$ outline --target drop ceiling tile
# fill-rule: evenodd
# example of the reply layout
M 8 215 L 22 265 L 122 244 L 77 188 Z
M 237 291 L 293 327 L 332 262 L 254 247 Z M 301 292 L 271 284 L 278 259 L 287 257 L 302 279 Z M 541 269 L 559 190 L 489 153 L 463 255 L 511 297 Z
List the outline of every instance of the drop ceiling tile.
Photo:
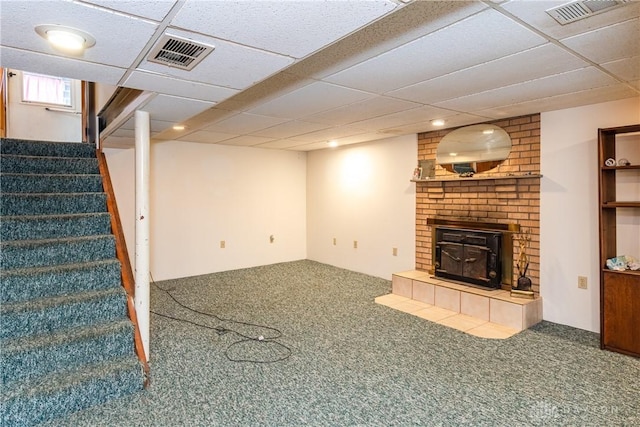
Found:
M 553 96 L 515 104 L 506 104 L 492 108 L 473 112 L 476 114 L 494 118 L 496 119 L 521 115 L 572 108 L 584 105 L 596 104 L 616 100 L 636 97 L 640 101 L 637 92 L 622 84 L 616 84 L 609 86 L 602 87 L 576 92 L 566 93 L 561 95 Z
M 373 97 L 374 95 L 364 92 L 321 82 L 315 82 L 256 107 L 248 111 L 252 113 L 293 119 L 300 118 L 320 112 Z
M 623 80 L 628 81 L 632 81 L 640 79 L 640 56 L 631 57 L 623 59 L 602 64 L 602 67 L 611 72 Z
M 221 142 L 237 137 L 237 135 L 220 133 L 219 132 L 203 131 L 197 131 L 187 135 L 177 138 L 177 140 L 186 142 L 205 143 L 217 143 Z
M 445 117 L 453 113 L 445 109 L 429 106 L 422 107 L 402 112 L 390 114 L 353 123 L 354 126 L 358 126 L 364 129 L 378 131 L 399 128 L 406 125 L 432 119 Z
M 241 113 L 213 124 L 202 129 L 212 131 L 244 135 L 245 134 L 253 133 L 256 131 L 280 124 L 286 121 L 286 119 L 258 115 L 245 113 Z
M 26 51 L 0 46 L 1 67 L 12 68 L 61 77 L 98 82 L 110 85 L 116 85 L 126 71 L 125 69 L 82 61 L 69 58 L 33 52 Z
M 280 149 L 287 149 L 298 146 L 302 145 L 306 145 L 308 143 L 297 141 L 277 139 L 272 141 L 255 145 L 259 148 Z
M 273 75 L 256 85 L 250 87 L 236 95 L 231 99 L 224 102 L 226 107 L 241 111 L 247 111 L 263 103 L 277 98 L 295 90 L 311 84 L 314 80 L 294 75 L 287 72 L 290 68 L 286 68 L 285 70 Z
M 294 151 L 306 151 L 306 152 L 315 150 L 324 149 L 331 149 L 335 147 L 329 147 L 327 143 L 325 142 L 317 142 L 315 143 L 311 143 L 300 145 L 293 147 L 289 148 L 289 150 Z
M 112 134 L 118 136 L 131 137 L 135 138 L 135 118 L 131 117 L 116 130 Z M 151 132 L 161 132 L 173 126 L 175 122 L 171 122 L 149 119 L 150 129 Z
M 130 14 L 158 21 L 162 21 L 172 8 L 177 2 L 176 0 L 83 0 L 83 2 L 92 4 Z
M 366 129 L 349 125 L 344 125 L 300 135 L 290 138 L 292 140 L 307 142 L 319 142 L 333 140 L 349 136 L 365 133 Z
M 416 39 L 474 14 L 488 6 L 479 2 L 455 1 L 414 1 L 391 15 L 366 27 L 326 48 L 322 55 L 314 55 L 294 65 L 286 71 L 302 76 L 308 76 L 319 79 L 335 73 Z
M 170 28 L 164 33 L 213 46 L 216 48 L 199 64 L 189 71 L 179 69 L 143 60 L 139 66 L 140 70 L 164 74 L 187 80 L 235 89 L 244 89 L 266 78 L 272 74 L 286 67 L 292 63 L 294 59 L 271 53 L 186 31 Z
M 238 112 L 236 111 L 224 108 L 220 108 L 218 104 L 213 107 L 203 111 L 196 116 L 192 117 L 186 123 L 182 123 L 193 129 L 200 129 L 210 124 L 215 122 L 220 121 L 238 114 Z
M 162 121 L 158 120 L 150 120 L 150 130 L 152 133 L 156 133 L 161 132 L 172 127 L 175 123 L 175 122 Z
M 175 123 L 181 122 L 211 107 L 214 103 L 165 95 L 158 95 L 145 105 L 143 110 L 149 112 L 151 120 L 167 121 Z
M 554 38 L 559 39 L 572 36 L 580 33 L 602 27 L 634 17 L 640 16 L 640 2 L 630 2 L 624 5 L 590 17 L 585 19 L 579 20 L 566 25 L 561 25 L 544 11 L 571 1 L 526 1 L 514 0 L 506 3 L 501 6 L 508 12 L 514 15 L 525 22 L 542 31 Z
M 524 80 L 531 80 L 588 66 L 588 63 L 552 44 L 548 43 L 544 45 L 446 75 L 390 92 L 388 95 L 426 104 L 433 104 L 441 101 L 511 85 Z
M 135 117 L 131 117 L 125 122 L 116 130 L 111 135 L 130 137 L 135 138 L 136 121 Z M 176 123 L 172 122 L 168 122 L 160 120 L 154 120 L 151 118 L 149 118 L 149 130 L 153 133 L 157 132 L 161 132 L 171 127 Z
M 305 117 L 305 120 L 333 125 L 339 125 L 351 123 L 368 118 L 380 116 L 419 107 L 422 105 L 415 103 L 382 96 L 371 98 L 351 104 L 316 114 Z
M 493 10 L 487 10 L 478 14 L 352 67 L 328 77 L 323 80 L 345 86 L 380 94 L 414 84 L 432 78 L 495 59 L 545 43 L 545 39 Z
M 122 86 L 143 90 L 206 101 L 219 102 L 230 97 L 239 92 L 238 90 L 180 79 L 160 74 L 138 71 L 133 71 Z
M 223 141 L 222 144 L 226 145 L 247 146 L 253 146 L 262 144 L 267 143 L 274 140 L 270 138 L 259 137 L 247 135 L 243 135 L 234 138 Z
M 561 40 L 563 44 L 591 60 L 597 63 L 601 63 L 640 55 L 640 18 L 636 18 L 614 25 L 609 26 L 572 37 Z
M 123 127 L 121 127 L 110 134 L 110 137 L 130 138 L 135 140 L 135 130 L 131 129 L 127 129 Z
M 434 104 L 438 107 L 460 111 L 475 111 L 488 109 L 494 107 L 513 104 L 517 100 L 524 102 L 537 99 L 611 85 L 616 81 L 593 66 L 581 69 L 572 71 L 512 85 L 488 91 L 441 102 Z
M 339 138 L 335 140 L 338 144 L 338 146 L 341 146 L 353 144 L 378 140 L 385 139 L 397 136 L 400 134 L 388 134 L 376 132 L 368 132 L 348 137 Z
M 307 133 L 329 128 L 330 126 L 324 124 L 293 120 L 265 129 L 254 132 L 253 135 L 280 139 L 288 138 Z
M 282 1 L 209 1 L 187 0 L 173 20 L 172 25 L 227 40 L 233 40 L 240 44 L 286 55 L 296 58 L 301 58 L 327 45 L 393 10 L 398 6 L 389 0 L 351 1 Z
M 485 122 L 492 117 L 467 114 L 456 114 L 452 113 L 451 115 L 441 117 L 445 119 L 445 128 L 450 128 Z M 442 127 L 436 127 L 431 124 L 431 120 L 437 117 L 434 117 L 414 123 L 408 124 L 391 130 L 399 131 L 403 134 L 422 133 L 422 132 L 433 131 L 442 129 Z M 381 132 L 386 132 L 389 130 L 381 130 Z
M 630 85 L 639 90 L 640 90 L 640 79 L 638 80 L 634 80 L 627 82 Z
M 74 57 L 56 51 L 41 37 L 33 30 L 37 25 L 53 23 L 78 29 L 87 32 L 95 38 L 96 44 L 85 52 L 78 60 L 126 68 L 132 65 L 138 54 L 151 38 L 158 26 L 156 23 L 79 3 L 66 1 L 43 1 L 36 3 L 29 1 L 3 1 L 0 27 L 7 28 L 22 29 L 18 31 L 2 30 L 2 44 L 6 46 L 25 49 L 30 51 L 65 57 Z M 114 37 L 115 30 L 119 34 L 123 34 L 127 37 Z

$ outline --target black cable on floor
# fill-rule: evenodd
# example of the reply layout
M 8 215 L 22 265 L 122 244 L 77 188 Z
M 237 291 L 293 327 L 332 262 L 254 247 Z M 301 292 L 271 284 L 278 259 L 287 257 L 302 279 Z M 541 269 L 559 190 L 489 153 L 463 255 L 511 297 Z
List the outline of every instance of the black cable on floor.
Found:
M 159 286 L 153 279 L 150 273 L 151 282 L 155 287 L 164 292 L 179 306 L 194 313 L 215 319 L 220 322 L 234 323 L 240 325 L 265 329 L 274 332 L 274 336 L 266 337 L 262 335 L 255 337 L 243 334 L 235 330 L 224 327 L 213 327 L 189 320 L 160 313 L 150 310 L 152 314 L 172 320 L 186 323 L 207 329 L 216 331 L 220 335 L 230 332 L 243 338 L 233 343 L 228 346 L 224 353 L 226 358 L 230 361 L 237 362 L 244 362 L 262 364 L 273 363 L 285 360 L 291 356 L 292 350 L 287 346 L 279 342 L 275 341 L 283 335 L 279 329 L 267 326 L 246 322 L 223 318 L 217 315 L 197 310 L 182 303 L 173 296 L 170 291 Z M 280 351 L 284 355 L 268 360 L 258 360 L 247 357 L 231 357 L 230 351 L 245 344 L 255 344 L 263 346 L 269 345 Z

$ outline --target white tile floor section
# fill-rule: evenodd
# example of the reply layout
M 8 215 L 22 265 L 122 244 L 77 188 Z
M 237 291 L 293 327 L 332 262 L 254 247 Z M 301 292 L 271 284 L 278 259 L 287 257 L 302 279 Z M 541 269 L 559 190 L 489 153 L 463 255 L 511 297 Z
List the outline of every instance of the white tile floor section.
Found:
M 508 327 L 446 309 L 398 295 L 394 294 L 388 294 L 376 298 L 375 302 L 406 313 L 449 327 L 459 330 L 478 337 L 493 339 L 504 339 L 510 337 L 519 332 L 519 330 Z

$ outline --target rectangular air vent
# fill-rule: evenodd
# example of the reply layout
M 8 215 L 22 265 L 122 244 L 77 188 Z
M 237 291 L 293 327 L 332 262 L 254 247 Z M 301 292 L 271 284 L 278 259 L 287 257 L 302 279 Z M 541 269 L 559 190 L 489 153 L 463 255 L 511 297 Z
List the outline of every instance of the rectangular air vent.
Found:
M 164 34 L 153 49 L 147 58 L 149 61 L 185 70 L 191 70 L 209 54 L 214 50 L 214 47 L 178 37 L 166 34 Z
M 547 13 L 562 25 L 577 21 L 628 3 L 631 0 L 579 0 L 546 10 Z

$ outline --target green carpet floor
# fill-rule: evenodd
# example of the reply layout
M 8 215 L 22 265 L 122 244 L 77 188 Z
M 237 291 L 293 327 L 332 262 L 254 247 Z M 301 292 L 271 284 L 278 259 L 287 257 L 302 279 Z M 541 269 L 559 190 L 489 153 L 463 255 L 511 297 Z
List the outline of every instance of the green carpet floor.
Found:
M 310 261 L 298 261 L 157 283 L 181 303 L 199 311 L 218 315 L 217 319 L 185 309 L 159 288 L 152 288 L 152 314 L 151 335 L 151 366 L 154 373 L 150 389 L 131 398 L 114 400 L 45 425 L 49 426 L 459 426 L 640 426 L 640 360 L 599 349 L 598 334 L 545 322 L 503 341 L 479 338 L 376 304 L 373 299 L 390 291 L 391 282 Z M 179 322 L 163 316 L 185 319 L 192 323 Z

